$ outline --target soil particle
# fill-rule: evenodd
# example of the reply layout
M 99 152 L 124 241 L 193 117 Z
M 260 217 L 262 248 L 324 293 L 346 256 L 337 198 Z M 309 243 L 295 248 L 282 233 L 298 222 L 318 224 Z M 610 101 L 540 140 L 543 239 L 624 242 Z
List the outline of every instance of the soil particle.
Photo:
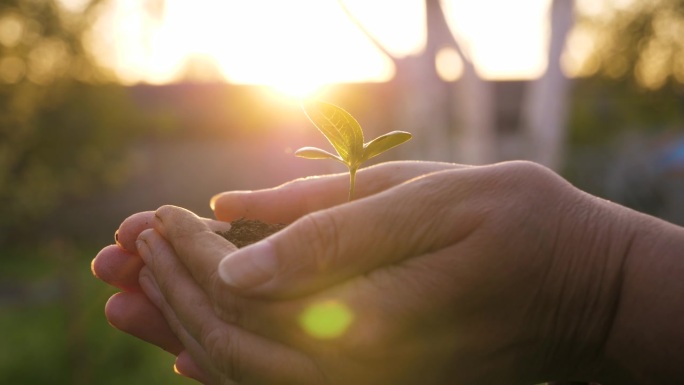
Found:
M 237 247 L 241 248 L 256 242 L 286 227 L 286 224 L 271 224 L 256 220 L 251 220 L 243 218 L 231 222 L 231 228 L 227 231 L 217 231 L 216 233 L 222 236 Z

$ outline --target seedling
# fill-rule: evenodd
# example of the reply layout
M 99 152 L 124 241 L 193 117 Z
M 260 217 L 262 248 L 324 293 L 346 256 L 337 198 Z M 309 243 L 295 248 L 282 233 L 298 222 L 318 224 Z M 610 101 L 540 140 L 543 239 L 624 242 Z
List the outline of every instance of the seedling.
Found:
M 335 105 L 325 102 L 316 100 L 302 103 L 303 110 L 309 119 L 327 139 L 336 151 L 337 155 L 316 147 L 304 147 L 294 152 L 296 156 L 309 159 L 333 159 L 342 163 L 348 168 L 350 177 L 349 192 L 349 202 L 353 199 L 355 187 L 355 179 L 358 168 L 366 161 L 378 155 L 411 139 L 412 135 L 408 132 L 398 131 L 393 131 L 378 137 L 366 143 L 364 141 L 362 128 L 353 116 L 343 109 Z

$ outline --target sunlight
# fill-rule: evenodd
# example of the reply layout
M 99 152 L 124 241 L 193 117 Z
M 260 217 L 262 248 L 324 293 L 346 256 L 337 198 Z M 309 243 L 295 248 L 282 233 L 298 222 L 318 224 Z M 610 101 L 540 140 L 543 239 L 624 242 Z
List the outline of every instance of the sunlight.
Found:
M 326 84 L 322 81 L 317 81 L 316 79 L 291 77 L 292 78 L 280 79 L 274 79 L 270 82 L 266 82 L 268 87 L 288 98 L 297 99 L 303 99 L 315 94 L 323 88 Z
M 320 339 L 333 339 L 342 336 L 349 328 L 353 322 L 354 316 L 352 312 L 344 303 L 334 300 L 321 301 L 308 306 L 300 316 L 299 321 L 301 327 L 310 336 Z
M 280 90 L 297 93 L 315 89 L 328 82 L 387 80 L 391 75 L 387 61 L 346 19 L 333 1 L 295 0 L 286 2 L 262 0 L 258 1 L 253 0 L 248 2 L 223 2 L 223 8 L 215 12 L 212 20 L 204 20 L 208 25 L 221 26 L 221 30 L 206 31 L 198 35 L 196 39 L 202 41 L 200 49 L 205 53 L 213 56 L 222 69 L 226 79 L 232 83 L 272 85 Z M 186 15 L 196 3 L 179 0 L 174 3 L 179 15 Z M 359 58 L 364 58 L 364 64 L 359 66 Z
M 182 80 L 191 57 L 209 57 L 218 70 L 218 80 L 239 84 L 256 84 L 270 86 L 284 94 L 301 97 L 316 91 L 326 84 L 348 82 L 382 82 L 391 79 L 394 73 L 392 60 L 379 51 L 343 11 L 337 0 L 293 0 L 285 2 L 276 0 L 224 1 L 202 0 L 166 0 L 161 15 L 152 16 L 142 11 L 142 3 L 136 0 L 119 0 L 107 3 L 102 16 L 94 27 L 89 45 L 105 66 L 111 67 L 126 84 L 142 82 L 158 84 Z M 546 16 L 550 0 L 523 0 L 512 2 L 505 0 L 469 1 L 444 0 L 445 10 L 450 15 L 449 22 L 472 56 L 481 75 L 493 79 L 517 79 L 532 78 L 542 73 L 546 64 L 547 21 Z M 388 51 L 399 57 L 419 53 L 426 37 L 423 0 L 408 0 L 400 2 L 389 0 L 344 0 L 346 7 Z M 457 64 L 452 52 L 443 58 Z M 459 72 L 453 70 L 447 76 L 451 81 Z
M 400 1 L 392 0 L 341 0 L 358 21 L 364 25 L 368 30 L 383 46 L 390 53 L 399 57 L 403 57 L 418 53 L 425 43 L 426 33 L 424 0 L 404 0 Z
M 286 2 L 267 0 L 254 0 L 247 2 L 231 2 L 167 0 L 163 23 L 145 27 L 140 11 L 134 12 L 138 2 L 134 0 L 120 0 L 115 3 L 98 24 L 95 32 L 104 37 L 105 43 L 95 47 L 105 64 L 110 65 L 126 83 L 140 82 L 161 83 L 175 81 L 182 73 L 184 61 L 190 55 L 211 57 L 221 70 L 224 80 L 238 84 L 254 84 L 271 85 L 287 93 L 301 94 L 315 89 L 327 83 L 339 82 L 386 81 L 394 74 L 391 61 L 382 55 L 346 17 L 335 1 L 295 0 Z
M 449 16 L 449 21 L 452 28 L 465 44 L 473 59 L 479 74 L 486 79 L 529 79 L 539 77 L 547 67 L 548 25 L 547 14 L 551 0 L 526 0 L 522 1 L 492 0 L 465 1 L 444 0 L 445 11 Z
M 463 70 L 463 62 L 459 54 L 451 46 L 438 51 L 435 60 L 436 70 L 441 79 L 445 81 L 456 81 L 461 77 Z

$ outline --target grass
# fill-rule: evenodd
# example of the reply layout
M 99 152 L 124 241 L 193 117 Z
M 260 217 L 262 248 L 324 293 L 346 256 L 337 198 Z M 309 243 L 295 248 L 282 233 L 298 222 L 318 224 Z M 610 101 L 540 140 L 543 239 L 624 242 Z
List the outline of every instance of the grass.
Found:
M 0 374 L 0 383 L 41 384 L 131 384 L 154 384 L 187 385 L 196 383 L 175 374 L 172 369 L 174 358 L 160 349 L 109 327 L 103 312 L 105 301 L 116 291 L 94 278 L 90 272 L 90 262 L 98 248 L 84 247 L 69 247 L 62 244 L 52 244 L 47 246 L 0 251 Z
M 112 328 L 106 321 L 103 311 L 105 303 L 116 290 L 95 279 L 90 273 L 90 261 L 98 251 L 97 247 L 67 247 L 58 243 L 41 247 L 0 251 L 0 359 L 0 384 L 40 385 L 44 384 L 61 385 L 141 385 L 145 384 L 188 385 L 197 383 L 175 374 L 172 369 L 174 358 L 162 350 Z

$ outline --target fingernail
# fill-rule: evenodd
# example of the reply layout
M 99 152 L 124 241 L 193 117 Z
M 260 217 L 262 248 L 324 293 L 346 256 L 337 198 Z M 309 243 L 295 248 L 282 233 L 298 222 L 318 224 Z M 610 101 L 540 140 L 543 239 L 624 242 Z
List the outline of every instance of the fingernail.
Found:
M 278 271 L 278 262 L 273 245 L 269 241 L 264 240 L 239 250 L 226 256 L 219 264 L 219 275 L 226 284 L 239 289 L 250 289 L 263 284 L 272 279 Z
M 147 263 L 147 261 L 152 254 L 151 246 L 149 241 L 148 243 L 149 238 L 155 230 L 151 229 L 144 229 L 139 235 L 135 242 L 135 246 L 139 256 L 143 259 L 143 261 Z
M 222 193 L 220 194 L 214 195 L 210 200 L 210 207 L 212 211 L 215 211 L 215 207 L 216 201 L 224 194 Z
M 97 257 L 95 257 L 91 262 L 90 268 L 91 266 L 91 272 L 94 277 L 99 278 L 97 274 L 97 272 L 95 266 Z
M 139 256 L 145 261 L 147 260 L 150 254 L 150 251 L 149 246 L 146 241 L 145 241 L 141 239 L 137 239 L 135 243 Z
M 230 230 L 232 226 L 230 222 L 221 221 L 208 219 L 204 219 L 205 222 L 210 229 L 215 232 L 225 232 Z
M 217 202 L 222 199 L 228 199 L 228 205 L 232 206 L 232 210 L 238 207 L 243 207 L 242 198 L 245 194 L 252 192 L 248 190 L 238 190 L 236 191 L 226 192 L 215 195 L 211 198 L 210 203 L 210 207 L 212 211 L 215 211 Z M 226 204 L 226 202 L 223 203 Z
M 190 355 L 186 351 L 182 351 L 177 357 L 174 366 L 174 370 L 177 374 L 194 379 L 202 383 L 210 383 L 209 378 L 205 373 L 195 362 Z

